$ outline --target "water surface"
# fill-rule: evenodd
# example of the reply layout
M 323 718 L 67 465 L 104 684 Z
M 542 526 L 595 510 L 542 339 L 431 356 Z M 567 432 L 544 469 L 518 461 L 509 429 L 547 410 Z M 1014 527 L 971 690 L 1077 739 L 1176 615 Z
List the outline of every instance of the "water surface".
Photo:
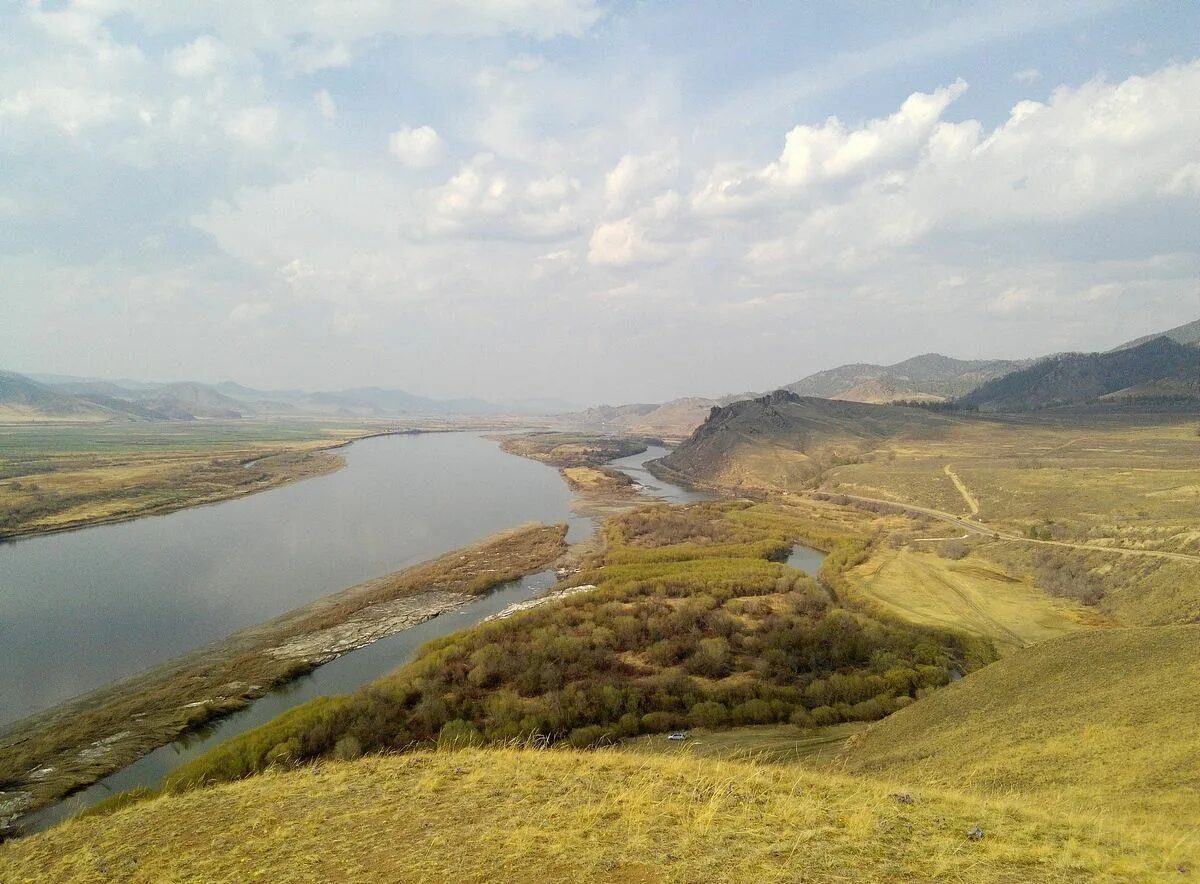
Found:
M 66 799 L 22 819 L 20 828 L 27 832 L 40 831 L 99 802 L 113 794 L 139 787 L 156 788 L 175 767 L 211 750 L 227 740 L 266 723 L 290 709 L 316 697 L 351 692 L 409 662 L 421 644 L 471 626 L 514 603 L 530 598 L 555 583 L 553 572 L 542 572 L 507 584 L 467 606 L 392 635 L 340 657 L 252 702 L 248 707 L 152 751 L 135 762 Z M 652 479 L 642 464 L 665 453 L 665 449 L 655 447 L 645 452 L 613 463 L 647 486 L 646 494 L 679 503 L 713 497 Z M 580 539 L 593 529 L 592 521 L 570 515 L 567 506 L 571 497 L 556 472 L 532 461 L 507 456 L 496 464 L 499 468 L 517 466 L 522 474 L 550 475 L 565 494 L 561 499 L 562 511 L 546 520 L 569 518 L 571 526 L 570 540 Z M 348 449 L 347 473 L 353 464 L 363 479 L 354 483 L 368 500 L 371 470 L 387 472 L 395 467 L 389 457 L 357 458 L 356 448 L 387 439 L 418 437 L 382 437 L 357 443 Z M 474 436 L 462 436 L 473 441 L 466 446 L 471 455 L 486 459 L 486 453 L 472 450 L 478 441 L 503 454 L 495 444 Z M 449 433 L 428 438 L 448 441 Z M 451 457 L 459 446 L 451 445 Z
M 292 708 L 320 696 L 349 693 L 411 661 L 419 647 L 429 641 L 473 625 L 515 603 L 524 601 L 555 584 L 554 572 L 540 572 L 505 585 L 466 606 L 391 635 L 334 660 L 254 701 L 250 706 L 148 753 L 137 761 L 60 802 L 21 819 L 21 830 L 31 833 L 42 830 L 72 816 L 114 794 L 138 787 L 156 788 L 175 767 L 205 753 L 233 737 L 264 724 Z
M 347 465 L 337 472 L 234 500 L 131 521 L 0 544 L 0 726 L 267 620 L 338 590 L 427 559 L 527 521 L 570 522 L 572 540 L 588 535 L 593 523 L 570 512 L 571 493 L 554 468 L 502 452 L 494 442 L 472 433 L 385 436 L 363 440 L 341 450 Z

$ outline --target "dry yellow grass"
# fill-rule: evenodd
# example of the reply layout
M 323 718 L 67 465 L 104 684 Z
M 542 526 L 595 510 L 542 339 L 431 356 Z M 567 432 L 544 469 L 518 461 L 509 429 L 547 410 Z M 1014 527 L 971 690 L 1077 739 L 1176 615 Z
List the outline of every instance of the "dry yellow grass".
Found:
M 834 758 L 847 740 L 867 727 L 866 723 L 851 722 L 806 730 L 790 725 L 765 725 L 716 730 L 698 728 L 691 730 L 687 741 L 671 741 L 663 734 L 648 734 L 619 744 L 620 751 L 624 751 L 678 758 L 711 758 L 723 760 L 750 761 L 762 764 L 802 762 L 810 766 L 821 764 Z
M 826 490 L 909 503 L 962 515 L 977 514 L 977 521 L 1022 535 L 1030 525 L 1052 520 L 1055 539 L 1118 547 L 1200 553 L 1200 535 L 1194 525 L 1200 497 L 1200 444 L 1194 417 L 1167 415 L 1157 417 L 1113 414 L 1017 419 L 1010 421 L 965 421 L 934 437 L 887 440 L 859 462 L 835 467 L 823 476 L 822 485 Z M 772 468 L 745 455 L 745 467 L 769 479 Z
M 1200 841 L 1200 703 L 1200 626 L 1085 631 L 1020 651 L 985 668 L 874 725 L 850 743 L 844 757 L 846 770 L 901 779 L 912 786 L 953 788 L 974 794 L 1017 798 L 1058 813 L 1089 813 L 1115 827 L 1146 826 L 1194 854 Z
M 909 622 L 965 631 L 994 641 L 1003 653 L 1085 628 L 1104 624 L 1103 617 L 1075 602 L 1051 597 L 1029 583 L 971 557 L 957 561 L 909 549 L 880 549 L 865 563 L 849 573 L 855 592 L 874 606 Z
M 600 752 L 474 750 L 370 759 L 257 778 L 222 787 L 165 797 L 102 817 L 85 818 L 0 848 L 0 877 L 5 881 L 494 881 L 961 881 L 966 882 L 1149 881 L 1162 879 L 1180 861 L 1158 845 L 1074 818 L 1044 815 L 1001 801 L 922 791 L 911 804 L 898 801 L 890 784 L 781 766 Z M 986 833 L 980 841 L 967 838 L 976 825 Z
M 35 426 L 0 426 L 0 536 L 34 534 L 137 517 L 231 498 L 336 470 L 343 461 L 328 449 L 380 429 L 369 425 L 289 424 L 266 422 L 195 422 L 191 424 L 70 425 L 50 428 Z

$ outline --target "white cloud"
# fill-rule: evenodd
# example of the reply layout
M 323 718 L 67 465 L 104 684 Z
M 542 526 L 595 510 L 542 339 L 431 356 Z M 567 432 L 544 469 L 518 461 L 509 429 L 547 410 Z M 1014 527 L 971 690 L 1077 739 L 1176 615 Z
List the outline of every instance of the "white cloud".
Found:
M 441 155 L 443 145 L 440 137 L 434 129 L 428 126 L 422 126 L 415 128 L 405 127 L 393 132 L 389 136 L 389 152 L 405 166 L 412 169 L 426 168 L 436 163 Z
M 1041 77 L 1041 73 L 1037 68 L 1029 67 L 1017 71 L 1013 73 L 1012 78 L 1015 82 L 1026 84 L 1030 84 L 1038 81 Z
M 320 0 L 256 0 L 146 3 L 141 0 L 93 0 L 52 11 L 34 10 L 44 29 L 86 40 L 113 18 L 126 17 L 153 32 L 169 33 L 189 29 L 206 31 L 235 47 L 278 54 L 297 71 L 343 66 L 351 60 L 354 43 L 390 36 L 411 37 L 438 35 L 477 37 L 516 33 L 544 39 L 562 35 L 579 35 L 601 19 L 603 12 L 594 0 L 489 0 L 483 4 L 466 0 L 342 0 L 336 4 Z
M 127 106 L 117 95 L 66 86 L 47 84 L 19 90 L 0 99 L 0 119 L 9 118 L 43 120 L 71 135 L 76 135 L 83 130 L 110 121 Z
M 447 182 L 426 192 L 427 208 L 424 221 L 424 231 L 436 235 L 535 241 L 560 238 L 577 231 L 581 223 L 581 186 L 578 180 L 563 173 L 529 179 L 527 170 L 508 166 L 492 154 L 482 153 L 465 162 Z
M 680 159 L 677 146 L 674 142 L 667 147 L 647 154 L 625 154 L 605 178 L 604 196 L 611 210 L 621 211 L 651 192 L 658 192 L 674 181 L 680 171 Z
M 694 196 L 695 207 L 702 212 L 721 213 L 748 210 L 776 200 L 795 198 L 787 191 L 795 191 L 893 169 L 910 167 L 926 144 L 948 106 L 966 91 L 967 83 L 959 80 L 932 93 L 912 93 L 891 116 L 869 121 L 859 127 L 849 128 L 836 117 L 830 117 L 821 126 L 797 125 L 786 135 L 784 147 L 778 159 L 761 170 L 747 171 L 737 164 L 720 164 L 712 170 Z
M 314 94 L 313 98 L 313 102 L 325 120 L 330 121 L 336 117 L 337 113 L 337 106 L 335 100 L 327 90 L 323 89 Z
M 209 35 L 202 35 L 189 43 L 171 50 L 167 56 L 169 66 L 176 75 L 189 78 L 202 78 L 210 76 L 230 63 L 232 59 L 232 53 L 224 43 Z
M 279 112 L 277 108 L 268 106 L 246 108 L 234 114 L 225 125 L 226 130 L 230 136 L 249 146 L 261 147 L 271 143 L 276 133 L 279 121 Z
M 1200 195 L 1200 161 L 1185 164 L 1173 173 L 1163 189 L 1165 193 L 1176 195 Z
M 622 267 L 659 261 L 666 257 L 666 252 L 662 247 L 648 241 L 645 234 L 633 218 L 628 217 L 617 221 L 599 225 L 590 237 L 587 259 L 590 264 Z

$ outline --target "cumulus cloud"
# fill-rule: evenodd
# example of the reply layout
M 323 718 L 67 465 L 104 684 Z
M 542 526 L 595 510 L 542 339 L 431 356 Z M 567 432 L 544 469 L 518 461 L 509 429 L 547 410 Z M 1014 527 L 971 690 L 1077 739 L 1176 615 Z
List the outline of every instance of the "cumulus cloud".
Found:
M 581 186 L 579 181 L 562 173 L 529 178 L 526 170 L 506 166 L 492 154 L 482 152 L 463 164 L 449 180 L 423 194 L 428 204 L 423 224 L 426 232 L 439 235 L 452 235 L 515 240 L 534 240 L 553 239 L 570 234 L 577 229 Z
M 268 106 L 246 108 L 235 113 L 224 126 L 230 136 L 249 146 L 263 146 L 269 144 L 275 136 L 279 122 L 279 112 L 277 108 Z
M 233 55 L 224 43 L 209 35 L 202 35 L 189 43 L 171 50 L 168 54 L 168 63 L 172 71 L 178 76 L 190 78 L 201 78 L 209 76 L 230 63 Z
M 673 141 L 670 146 L 654 152 L 639 155 L 625 154 L 611 171 L 605 176 L 604 189 L 605 199 L 610 209 L 620 211 L 649 194 L 659 192 L 679 175 L 680 159 L 677 146 Z
M 413 169 L 425 168 L 436 163 L 440 157 L 443 145 L 441 138 L 435 130 L 427 125 L 414 128 L 404 127 L 391 133 L 389 137 L 388 146 L 390 154 L 407 167 Z
M 836 117 L 830 117 L 820 126 L 798 125 L 788 132 L 779 158 L 760 170 L 747 171 L 736 164 L 723 164 L 712 170 L 694 196 L 695 207 L 701 212 L 728 213 L 755 209 L 766 203 L 795 198 L 795 194 L 825 184 L 845 181 L 868 174 L 909 167 L 925 145 L 948 106 L 966 91 L 967 83 L 959 80 L 932 93 L 912 93 L 896 112 L 885 118 L 873 119 L 857 127 L 848 127 Z
M 521 345 L 564 340 L 560 358 L 620 361 L 638 379 L 672 372 L 705 393 L 789 378 L 728 379 L 728 366 L 763 366 L 789 334 L 826 349 L 811 359 L 840 359 L 844 348 L 894 339 L 924 350 L 945 346 L 924 315 L 953 316 L 952 330 L 990 329 L 979 346 L 948 338 L 963 356 L 991 346 L 1048 349 L 1066 345 L 1081 312 L 1111 323 L 1115 343 L 1129 317 L 1199 305 L 1200 254 L 1191 240 L 1200 182 L 1199 64 L 1139 65 L 1139 77 L 1076 79 L 1054 90 L 1030 68 L 1011 74 L 945 54 L 938 79 L 911 80 L 903 59 L 884 60 L 891 73 L 854 92 L 845 84 L 881 69 L 830 53 L 828 80 L 795 70 L 746 127 L 736 109 L 764 85 L 731 69 L 728 95 L 707 94 L 707 81 L 690 79 L 686 44 L 676 64 L 662 61 L 652 32 L 620 44 L 627 4 L 576 53 L 536 41 L 586 33 L 603 15 L 592 0 L 399 2 L 134 4 L 133 0 L 66 0 L 21 6 L 0 23 L 0 150 L 34 174 L 5 177 L 1 198 L 0 277 L 23 279 L 13 333 L 0 328 L 0 345 L 25 345 L 42 292 L 132 304 L 123 292 L 170 293 L 173 305 L 206 316 L 214 335 L 265 334 L 297 350 L 297 335 L 340 329 L 348 347 L 394 353 L 396 340 L 439 339 L 439 327 L 480 353 L 502 337 L 519 383 Z M 1002 93 L 1011 107 L 998 117 L 965 111 L 963 74 L 973 72 L 988 107 Z M 357 66 L 366 43 L 405 50 L 403 64 Z M 694 341 L 715 348 L 710 382 L 695 378 Z M 857 336 L 812 341 L 816 315 Z M 913 76 L 929 77 L 927 34 L 912 65 Z M 464 348 L 463 373 L 479 365 Z M 899 82 L 890 106 L 875 103 Z
M 1170 66 L 1152 75 L 1111 83 L 1099 78 L 1076 88 L 1059 87 L 1046 102 L 1017 102 L 1004 122 L 988 132 L 976 119 L 954 122 L 941 119 L 951 100 L 966 87 L 959 85 L 909 98 L 895 115 L 849 130 L 838 121 L 792 129 L 780 160 L 749 176 L 722 180 L 720 169 L 707 176 L 692 198 L 698 212 L 725 212 L 770 206 L 770 216 L 786 222 L 778 236 L 765 235 L 746 252 L 753 264 L 779 272 L 807 267 L 861 268 L 928 240 L 930 247 L 945 248 L 945 237 L 969 238 L 1027 222 L 1064 226 L 1099 211 L 1155 198 L 1157 192 L 1187 193 L 1194 174 L 1188 162 L 1200 140 L 1200 119 L 1189 98 L 1200 89 L 1200 63 Z M 812 184 L 851 175 L 852 188 L 812 191 Z M 769 231 L 759 215 L 755 223 Z

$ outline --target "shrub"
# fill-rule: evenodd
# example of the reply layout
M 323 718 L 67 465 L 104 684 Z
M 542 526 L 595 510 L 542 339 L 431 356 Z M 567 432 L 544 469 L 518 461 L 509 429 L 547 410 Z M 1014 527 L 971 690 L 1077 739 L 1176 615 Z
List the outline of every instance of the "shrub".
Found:
M 739 725 L 764 724 L 776 721 L 776 715 L 770 704 L 760 699 L 754 699 L 733 707 L 731 716 L 734 723 Z
M 729 716 L 728 711 L 724 704 L 712 701 L 703 701 L 692 706 L 689 715 L 692 726 L 713 729 L 721 727 L 727 723 Z
M 836 723 L 840 720 L 838 714 L 831 706 L 821 706 L 811 710 L 811 718 L 815 726 L 822 727 L 831 725 Z
M 438 735 L 437 744 L 439 748 L 457 749 L 481 745 L 485 742 L 477 728 L 471 723 L 462 719 L 455 719 L 446 723 L 441 729 Z
M 810 729 L 816 727 L 816 722 L 813 714 L 803 707 L 798 707 L 792 714 L 789 720 L 792 725 L 802 729 Z
M 641 716 L 641 731 L 649 733 L 659 733 L 669 731 L 681 726 L 683 722 L 678 715 L 665 712 L 653 712 Z
M 579 749 L 592 748 L 614 742 L 614 735 L 605 728 L 594 725 L 574 729 L 569 735 L 567 741 L 571 747 Z
M 362 755 L 362 745 L 358 738 L 353 735 L 348 734 L 338 739 L 335 745 L 333 754 L 336 759 L 343 760 L 352 760 L 357 758 Z

